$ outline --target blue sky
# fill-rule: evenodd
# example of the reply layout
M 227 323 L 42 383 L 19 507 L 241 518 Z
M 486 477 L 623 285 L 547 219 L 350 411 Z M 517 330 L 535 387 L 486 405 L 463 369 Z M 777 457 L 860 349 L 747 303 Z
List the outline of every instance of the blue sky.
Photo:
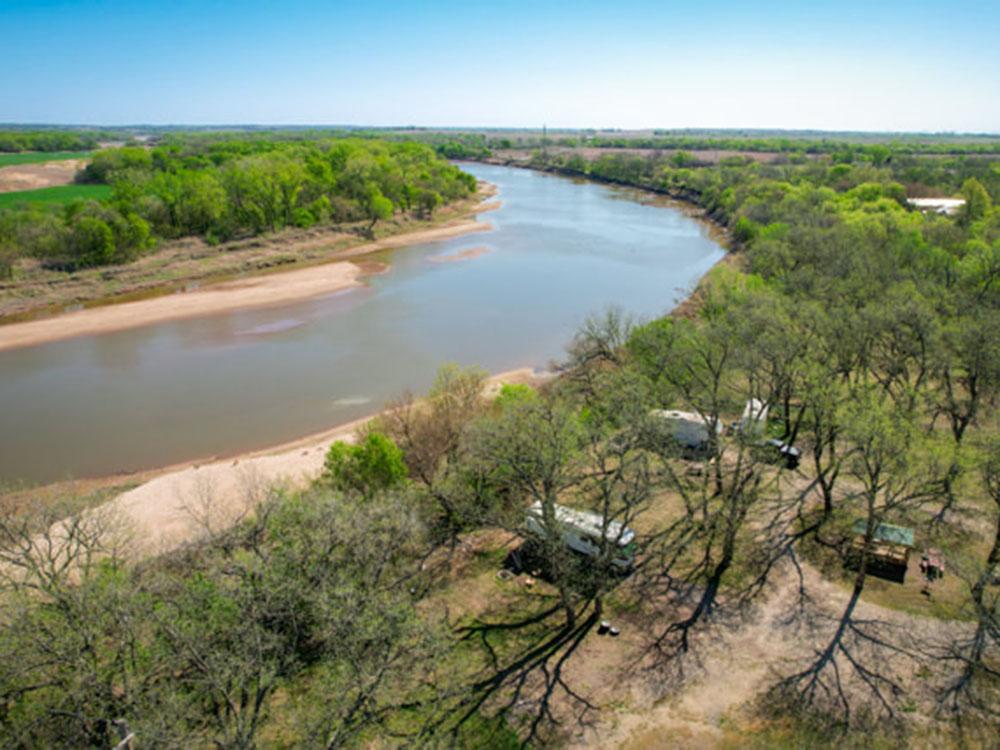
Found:
M 869 130 L 1000 131 L 1000 2 L 856 1 L 691 2 L 620 0 L 561 2 L 366 2 L 178 0 L 156 3 L 127 0 L 0 0 L 0 122 L 119 124 L 315 124 L 616 127 L 768 127 Z

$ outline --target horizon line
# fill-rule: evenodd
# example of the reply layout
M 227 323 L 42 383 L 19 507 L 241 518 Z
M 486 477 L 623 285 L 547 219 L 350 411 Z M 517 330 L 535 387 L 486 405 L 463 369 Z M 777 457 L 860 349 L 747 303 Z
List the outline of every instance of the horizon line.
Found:
M 455 131 L 498 131 L 525 132 L 546 130 L 550 132 L 653 133 L 660 131 L 666 134 L 686 133 L 770 133 L 836 135 L 940 136 L 1000 138 L 1000 131 L 918 130 L 888 130 L 762 127 L 742 126 L 713 127 L 701 126 L 669 127 L 652 126 L 638 127 L 519 125 L 515 126 L 481 125 L 360 124 L 354 123 L 263 123 L 257 122 L 205 123 L 124 123 L 118 124 L 51 122 L 0 122 L 0 129 L 56 128 L 63 129 L 173 129 L 178 130 L 187 128 L 210 129 L 332 130 L 337 129 L 353 130 L 418 131 L 448 130 Z

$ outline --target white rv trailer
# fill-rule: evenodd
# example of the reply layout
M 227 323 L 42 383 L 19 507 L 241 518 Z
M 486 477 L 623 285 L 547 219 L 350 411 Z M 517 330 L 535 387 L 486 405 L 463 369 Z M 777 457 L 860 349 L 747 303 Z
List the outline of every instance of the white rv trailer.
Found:
M 964 205 L 966 201 L 964 199 L 944 198 L 908 198 L 907 203 L 921 211 L 927 212 L 931 212 L 943 215 L 956 215 Z
M 570 549 L 585 556 L 596 559 L 600 556 L 603 519 L 599 514 L 576 510 L 558 504 L 554 505 L 554 514 L 562 542 Z M 611 559 L 611 564 L 622 570 L 630 570 L 634 564 L 636 549 L 634 531 L 616 521 L 610 521 L 607 525 L 605 537 L 611 544 L 617 544 L 617 549 Z M 549 537 L 549 532 L 545 524 L 542 502 L 538 501 L 527 509 L 525 519 L 527 530 L 532 534 L 541 538 Z
M 742 415 L 738 425 L 738 429 L 740 433 L 747 436 L 761 434 L 766 430 L 769 407 L 757 398 L 751 398 L 746 404 Z
M 657 409 L 650 411 L 650 415 L 663 420 L 670 430 L 672 438 L 682 447 L 693 450 L 706 450 L 710 445 L 713 431 L 709 421 L 697 413 L 674 410 Z M 722 435 L 722 424 L 717 421 L 714 427 L 715 436 Z

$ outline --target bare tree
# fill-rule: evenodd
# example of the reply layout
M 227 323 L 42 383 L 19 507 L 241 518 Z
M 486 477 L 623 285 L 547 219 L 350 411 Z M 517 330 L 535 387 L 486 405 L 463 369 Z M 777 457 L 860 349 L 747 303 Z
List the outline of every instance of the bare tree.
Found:
M 409 392 L 395 402 L 368 428 L 384 432 L 402 449 L 411 480 L 417 482 L 438 509 L 442 529 L 452 547 L 456 543 L 458 533 L 469 524 L 467 514 L 462 502 L 462 492 L 456 492 L 454 473 L 460 465 L 458 459 L 463 431 L 472 420 L 483 413 L 486 405 L 484 394 L 486 373 L 477 368 L 462 369 L 455 365 L 445 365 L 439 370 L 434 384 L 426 398 L 417 401 Z
M 609 369 L 620 369 L 627 358 L 626 345 L 636 326 L 635 320 L 618 307 L 609 307 L 601 314 L 588 317 L 567 348 L 568 358 L 558 368 L 567 382 L 573 385 L 575 390 L 587 398 L 599 398 L 599 375 Z
M 629 388 L 627 378 L 612 388 L 606 380 L 599 392 L 616 403 L 631 404 L 631 413 L 592 403 L 582 408 L 554 393 L 507 404 L 499 414 L 476 425 L 469 433 L 468 461 L 476 483 L 492 496 L 504 495 L 504 503 L 486 498 L 480 507 L 493 509 L 487 522 L 525 535 L 524 508 L 530 503 L 541 509 L 539 521 L 544 533 L 529 536 L 530 558 L 536 562 L 553 590 L 531 613 L 476 621 L 458 629 L 461 638 L 482 644 L 489 666 L 471 684 L 468 694 L 458 699 L 459 724 L 489 706 L 495 716 L 517 711 L 528 714 L 526 740 L 532 740 L 560 720 L 552 706 L 559 695 L 577 708 L 577 721 L 584 721 L 596 706 L 566 679 L 566 667 L 582 642 L 603 616 L 605 596 L 621 583 L 624 535 L 649 506 L 654 495 L 668 479 L 657 456 L 650 451 L 643 421 L 633 421 L 636 414 L 645 417 L 643 405 L 615 390 Z M 565 503 L 588 511 L 600 518 L 600 532 L 593 538 L 599 552 L 583 558 L 565 544 L 559 508 Z M 647 539 L 639 535 L 630 550 L 642 558 Z M 518 645 L 500 652 L 496 646 L 514 636 Z M 601 416 L 615 414 L 614 421 Z
M 959 318 L 946 328 L 940 354 L 941 361 L 938 368 L 938 386 L 935 394 L 934 417 L 944 417 L 953 439 L 956 455 L 963 449 L 966 433 L 979 417 L 983 408 L 993 406 L 1000 388 L 1000 313 L 992 310 L 978 311 L 975 318 L 967 317 Z M 961 472 L 960 456 L 955 455 L 944 478 L 944 502 L 935 519 L 941 523 L 953 509 L 958 501 L 953 488 Z
M 827 642 L 815 652 L 815 658 L 803 669 L 785 678 L 779 683 L 778 690 L 808 705 L 823 703 L 826 708 L 839 709 L 845 721 L 850 719 L 857 698 L 848 685 L 849 674 L 857 678 L 884 713 L 895 715 L 894 699 L 902 693 L 902 688 L 883 665 L 889 655 L 916 656 L 886 624 L 858 616 L 857 608 L 875 560 L 878 528 L 884 522 L 903 519 L 938 498 L 941 467 L 940 455 L 921 429 L 915 416 L 902 413 L 884 393 L 869 388 L 856 394 L 854 403 L 845 417 L 845 437 L 854 448 L 845 466 L 846 478 L 854 491 L 844 502 L 847 507 L 857 507 L 864 524 L 859 550 L 853 551 L 855 571 L 850 595 Z
M 0 511 L 0 596 L 3 600 L 0 630 L 0 733 L 4 743 L 18 746 L 73 745 L 107 745 L 112 737 L 112 722 L 120 716 L 132 714 L 145 700 L 139 624 L 145 607 L 122 561 L 115 517 L 103 510 L 64 515 L 58 505 L 16 509 L 5 505 Z M 34 710 L 26 714 L 13 709 L 30 701 Z
M 975 629 L 971 636 L 953 643 L 942 658 L 960 663 L 960 672 L 942 693 L 942 705 L 957 715 L 970 708 L 996 716 L 998 712 L 996 699 L 1000 691 L 1000 594 L 996 589 L 1000 568 L 1000 441 L 994 440 L 986 442 L 980 467 L 982 480 L 988 496 L 996 506 L 993 521 L 994 535 L 992 545 L 985 559 L 972 574 L 966 576 L 975 623 Z

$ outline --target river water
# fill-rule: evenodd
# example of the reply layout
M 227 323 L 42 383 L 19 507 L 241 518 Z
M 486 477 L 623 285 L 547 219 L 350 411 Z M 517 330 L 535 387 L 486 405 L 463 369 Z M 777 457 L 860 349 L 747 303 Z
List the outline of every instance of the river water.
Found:
M 641 205 L 617 189 L 519 169 L 473 164 L 462 167 L 498 186 L 502 208 L 480 216 L 497 230 L 388 252 L 389 272 L 368 278 L 366 286 L 325 297 L 266 309 L 214 315 L 0 353 L 0 480 L 49 481 L 148 468 L 204 457 L 253 449 L 293 439 L 368 414 L 407 388 L 419 393 L 431 383 L 438 365 L 451 361 L 497 371 L 525 366 L 541 367 L 558 357 L 584 318 L 613 304 L 643 318 L 667 313 L 724 253 L 702 224 L 674 209 Z M 490 252 L 457 262 L 432 262 L 431 257 L 485 246 Z

